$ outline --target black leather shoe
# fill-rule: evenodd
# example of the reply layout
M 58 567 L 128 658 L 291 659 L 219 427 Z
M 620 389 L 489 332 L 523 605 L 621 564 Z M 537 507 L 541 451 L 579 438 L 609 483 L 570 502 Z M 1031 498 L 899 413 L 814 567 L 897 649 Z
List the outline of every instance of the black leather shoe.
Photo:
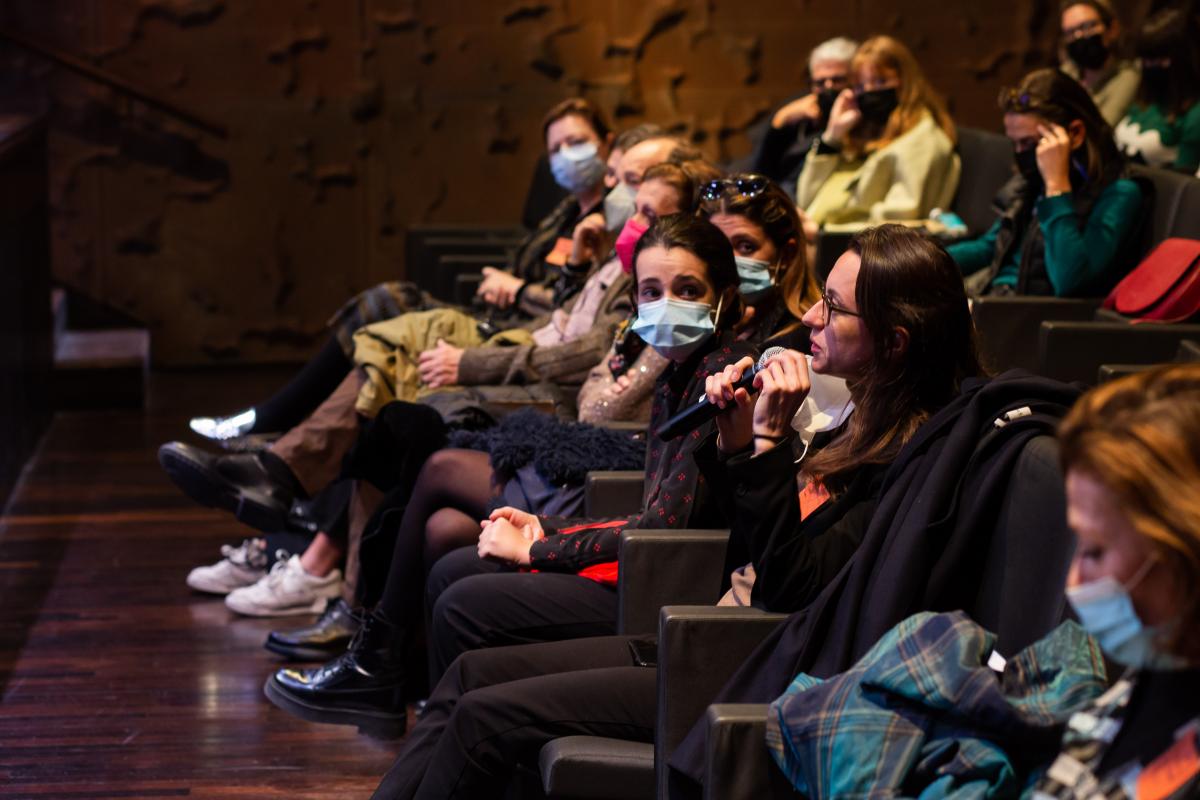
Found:
M 311 669 L 281 668 L 265 682 L 264 693 L 273 704 L 299 718 L 314 722 L 357 726 L 361 732 L 381 738 L 397 738 L 406 732 L 407 714 L 405 704 L 401 632 L 375 614 L 368 614 L 346 652 L 323 666 Z
M 233 454 L 216 456 L 182 442 L 171 442 L 160 446 L 158 453 L 159 462 L 173 482 L 188 496 L 202 505 L 228 511 L 245 524 L 265 532 L 272 532 L 284 529 L 288 522 L 288 514 L 294 500 L 294 492 L 271 476 L 255 454 Z
M 295 660 L 306 661 L 322 661 L 333 658 L 345 651 L 349 643 L 359 627 L 359 621 L 353 614 L 348 604 L 341 598 L 328 603 L 324 612 L 314 625 L 290 631 L 271 631 L 264 645 L 267 650 Z

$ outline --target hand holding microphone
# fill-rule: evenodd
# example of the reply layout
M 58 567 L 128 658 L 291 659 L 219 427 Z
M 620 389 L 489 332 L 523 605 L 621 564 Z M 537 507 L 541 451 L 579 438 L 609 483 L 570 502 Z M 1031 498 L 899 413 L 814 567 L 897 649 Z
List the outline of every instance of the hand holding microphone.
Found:
M 755 452 L 762 452 L 775 446 L 791 432 L 790 422 L 809 392 L 811 385 L 806 357 L 798 351 L 770 348 L 749 375 L 745 374 L 754 362 L 747 358 L 706 379 L 706 401 L 717 409 L 718 445 L 723 452 L 735 452 L 753 444 Z M 757 399 L 751 397 L 751 390 L 759 390 Z

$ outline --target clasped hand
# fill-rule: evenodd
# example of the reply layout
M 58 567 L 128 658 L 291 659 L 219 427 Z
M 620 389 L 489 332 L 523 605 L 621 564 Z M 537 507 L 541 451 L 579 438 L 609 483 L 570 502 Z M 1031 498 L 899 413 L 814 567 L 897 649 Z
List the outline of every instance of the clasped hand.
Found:
M 546 536 L 537 516 L 511 507 L 503 507 L 492 512 L 486 520 L 481 521 L 481 532 L 477 547 L 478 555 L 482 558 L 496 560 L 515 565 L 530 565 L 530 550 L 533 544 Z
M 705 387 L 707 400 L 726 411 L 715 418 L 719 434 L 718 447 L 725 452 L 735 452 L 754 444 L 757 453 L 775 446 L 776 441 L 790 433 L 792 419 L 809 392 L 811 384 L 807 361 L 803 354 L 793 350 L 786 350 L 770 359 L 754 378 L 752 385 L 759 393 L 753 397 L 747 389 L 733 387 L 754 364 L 754 360 L 747 356 L 721 372 L 707 377 Z
M 439 338 L 435 347 L 418 354 L 418 374 L 422 382 L 431 388 L 457 385 L 459 381 L 459 367 L 464 350 L 447 343 Z

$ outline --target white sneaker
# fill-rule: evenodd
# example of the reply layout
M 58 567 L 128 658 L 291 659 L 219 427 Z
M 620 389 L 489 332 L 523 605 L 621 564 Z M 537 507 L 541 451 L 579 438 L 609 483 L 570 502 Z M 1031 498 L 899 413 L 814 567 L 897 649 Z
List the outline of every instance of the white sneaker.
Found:
M 341 589 L 341 572 L 335 569 L 323 577 L 312 576 L 302 568 L 299 555 L 293 555 L 289 559 L 277 561 L 268 573 L 252 585 L 237 589 L 228 594 L 225 600 L 227 607 L 236 612 L 247 616 L 270 617 L 319 613 L 324 608 L 327 600 L 339 596 Z
M 247 433 L 253 428 L 256 421 L 256 412 L 254 408 L 250 408 L 227 417 L 202 417 L 192 418 L 189 422 L 189 426 L 196 434 L 215 441 L 221 441 L 242 436 Z
M 230 545 L 221 545 L 222 560 L 210 566 L 197 567 L 190 572 L 186 580 L 188 586 L 194 590 L 215 594 L 225 595 L 236 589 L 254 584 L 267 574 L 268 558 L 266 552 L 266 541 L 260 538 L 245 539 L 237 548 Z

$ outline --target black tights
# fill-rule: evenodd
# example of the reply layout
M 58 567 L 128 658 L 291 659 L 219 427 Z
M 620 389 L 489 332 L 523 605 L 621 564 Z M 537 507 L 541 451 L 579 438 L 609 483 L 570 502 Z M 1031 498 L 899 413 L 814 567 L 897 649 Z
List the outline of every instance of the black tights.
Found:
M 266 433 L 287 431 L 304 420 L 338 387 L 353 366 L 336 337 L 331 335 L 320 350 L 312 357 L 290 381 L 265 401 L 255 405 L 256 420 L 251 432 Z
M 393 624 L 412 629 L 422 624 L 425 579 L 428 571 L 440 557 L 451 551 L 477 542 L 480 531 L 479 523 L 493 494 L 491 465 L 488 454 L 471 450 L 443 449 L 432 454 L 421 469 L 397 531 L 390 568 L 378 608 Z

